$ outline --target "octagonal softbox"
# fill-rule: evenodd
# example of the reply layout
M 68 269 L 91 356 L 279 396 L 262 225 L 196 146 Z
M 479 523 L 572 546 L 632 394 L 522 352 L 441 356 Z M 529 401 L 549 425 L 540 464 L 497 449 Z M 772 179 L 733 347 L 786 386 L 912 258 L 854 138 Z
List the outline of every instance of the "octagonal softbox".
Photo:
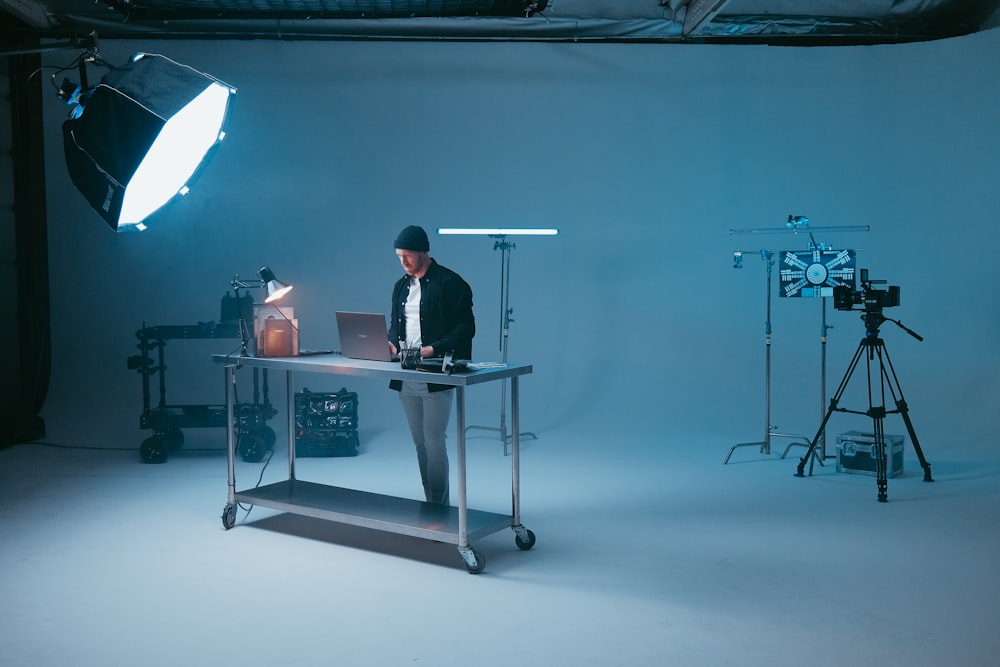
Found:
M 177 196 L 183 194 L 224 137 L 236 90 L 212 77 L 159 55 L 138 53 L 127 65 L 108 72 L 90 95 L 78 116 L 65 121 L 63 128 L 66 162 L 72 181 L 98 214 L 116 231 L 145 229 L 144 220 Z

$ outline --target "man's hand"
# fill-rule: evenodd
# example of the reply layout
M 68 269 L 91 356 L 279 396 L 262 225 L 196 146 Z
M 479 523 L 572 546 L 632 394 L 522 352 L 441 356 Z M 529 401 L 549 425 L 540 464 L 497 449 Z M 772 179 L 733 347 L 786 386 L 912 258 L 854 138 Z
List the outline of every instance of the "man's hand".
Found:
M 434 350 L 433 346 L 422 346 L 420 349 L 420 356 L 423 358 L 434 357 Z M 391 341 L 388 343 L 391 353 L 394 355 L 398 355 L 399 351 L 395 345 Z

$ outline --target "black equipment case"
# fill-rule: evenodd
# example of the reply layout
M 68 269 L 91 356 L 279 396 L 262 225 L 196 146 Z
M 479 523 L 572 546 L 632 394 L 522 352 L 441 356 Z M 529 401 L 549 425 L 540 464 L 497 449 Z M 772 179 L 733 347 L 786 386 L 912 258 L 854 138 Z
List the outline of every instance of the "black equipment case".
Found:
M 875 434 L 850 431 L 837 435 L 836 466 L 838 472 L 873 476 L 877 476 Z M 886 467 L 886 478 L 898 477 L 903 471 L 903 436 L 884 434 L 885 454 L 882 461 Z
M 302 457 L 357 456 L 359 447 L 359 441 L 357 432 L 358 416 L 357 412 L 358 394 L 343 388 L 337 393 L 314 393 L 304 388 L 302 392 L 298 392 L 294 395 L 296 435 L 296 455 Z

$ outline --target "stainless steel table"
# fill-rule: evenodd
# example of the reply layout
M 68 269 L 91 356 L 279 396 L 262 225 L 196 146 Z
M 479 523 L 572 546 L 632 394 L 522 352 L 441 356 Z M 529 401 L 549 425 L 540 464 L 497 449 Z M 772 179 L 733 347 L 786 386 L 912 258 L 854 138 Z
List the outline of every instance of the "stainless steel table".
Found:
M 468 571 L 478 575 L 485 567 L 485 558 L 470 545 L 470 541 L 509 527 L 514 531 L 516 547 L 526 551 L 535 545 L 535 534 L 521 525 L 519 489 L 519 377 L 533 372 L 530 365 L 509 364 L 449 375 L 402 369 L 398 363 L 355 360 L 334 354 L 299 357 L 247 357 L 235 355 L 213 355 L 213 361 L 225 366 L 228 468 L 228 496 L 222 517 L 227 530 L 235 525 L 238 502 L 242 502 L 332 521 L 438 541 L 455 543 Z M 293 377 L 295 373 L 317 373 L 426 382 L 454 385 L 456 393 L 458 507 L 452 507 L 298 480 L 295 475 L 295 418 Z M 236 440 L 234 432 L 235 371 L 244 366 L 285 371 L 286 379 L 288 429 L 288 480 L 241 491 L 236 490 L 235 472 Z M 512 515 L 467 509 L 465 388 L 469 386 L 505 379 L 510 381 L 512 432 L 511 460 L 512 470 Z

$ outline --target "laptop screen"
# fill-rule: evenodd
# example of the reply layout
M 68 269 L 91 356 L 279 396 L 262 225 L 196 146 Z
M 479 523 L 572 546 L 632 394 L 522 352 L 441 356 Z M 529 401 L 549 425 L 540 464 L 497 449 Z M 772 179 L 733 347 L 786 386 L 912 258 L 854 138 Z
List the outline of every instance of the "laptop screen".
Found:
M 336 316 L 341 349 L 342 354 L 348 358 L 381 361 L 393 361 L 399 359 L 392 357 L 390 352 L 385 315 L 378 313 L 364 313 L 337 311 Z

